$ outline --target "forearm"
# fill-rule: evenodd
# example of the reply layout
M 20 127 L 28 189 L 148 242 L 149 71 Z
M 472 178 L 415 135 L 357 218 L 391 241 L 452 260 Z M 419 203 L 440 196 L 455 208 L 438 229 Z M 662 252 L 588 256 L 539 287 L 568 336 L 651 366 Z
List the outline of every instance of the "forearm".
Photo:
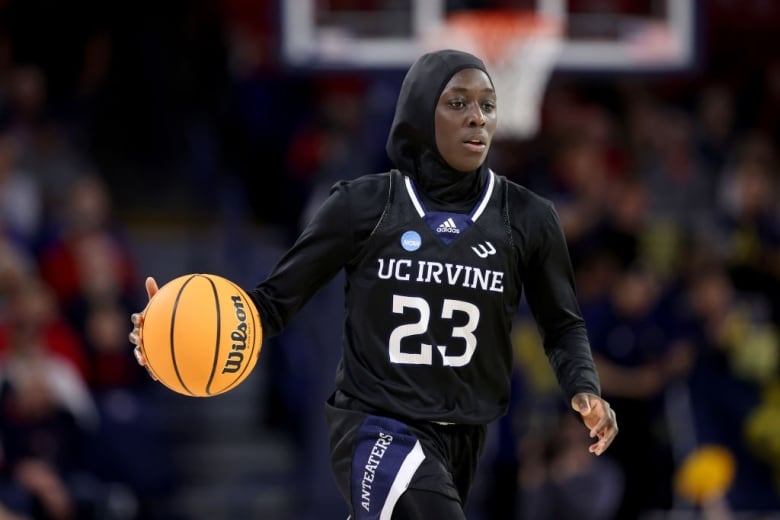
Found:
M 565 332 L 563 337 L 556 339 L 554 343 L 549 340 L 545 341 L 545 351 L 561 388 L 567 399 L 571 399 L 575 394 L 583 392 L 601 396 L 601 388 L 599 378 L 585 330 L 584 325 Z

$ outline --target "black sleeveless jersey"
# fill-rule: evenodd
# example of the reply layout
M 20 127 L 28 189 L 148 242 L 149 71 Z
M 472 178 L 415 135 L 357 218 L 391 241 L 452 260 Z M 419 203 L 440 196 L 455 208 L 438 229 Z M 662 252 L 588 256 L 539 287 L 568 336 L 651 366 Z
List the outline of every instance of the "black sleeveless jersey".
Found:
M 373 232 L 346 266 L 346 315 L 343 357 L 337 375 L 337 388 L 380 410 L 403 418 L 470 424 L 484 424 L 504 414 L 508 405 L 512 356 L 510 332 L 521 293 L 517 253 L 513 243 L 508 212 L 507 181 L 491 172 L 482 197 L 469 215 L 428 211 L 418 196 L 410 179 L 395 171 L 391 175 L 386 206 Z
M 578 391 L 600 394 L 600 386 L 574 287 L 574 277 L 563 230 L 551 202 L 491 171 L 482 195 L 469 214 L 427 211 L 410 181 L 396 171 L 338 182 L 294 244 L 278 262 L 269 276 L 249 292 L 259 311 L 266 340 L 280 333 L 317 290 L 343 269 L 346 274 L 346 302 L 342 355 L 336 379 L 338 388 L 361 401 L 367 409 L 404 418 L 481 425 L 501 415 L 507 408 L 512 364 L 510 329 L 522 290 L 542 337 L 545 351 L 565 397 L 570 400 Z

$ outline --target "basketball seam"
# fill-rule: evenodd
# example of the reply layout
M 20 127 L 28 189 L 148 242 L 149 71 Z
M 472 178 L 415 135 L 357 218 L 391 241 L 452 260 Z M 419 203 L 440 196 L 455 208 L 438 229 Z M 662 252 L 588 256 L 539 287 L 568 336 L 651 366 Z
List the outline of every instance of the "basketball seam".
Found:
M 174 335 L 176 314 L 178 309 L 178 305 L 182 294 L 185 288 L 197 275 L 192 275 L 183 283 L 178 292 L 172 309 L 170 331 L 171 360 L 172 360 L 174 370 L 181 385 L 190 395 L 195 396 L 195 395 L 187 386 L 184 382 L 179 370 L 176 359 L 175 348 L 175 333 Z
M 216 341 L 211 372 L 205 389 L 207 395 L 212 395 L 211 390 L 211 385 L 215 375 L 218 362 L 221 339 L 221 310 L 218 291 L 214 282 L 210 276 L 202 276 L 207 279 L 211 286 L 214 296 L 216 311 Z

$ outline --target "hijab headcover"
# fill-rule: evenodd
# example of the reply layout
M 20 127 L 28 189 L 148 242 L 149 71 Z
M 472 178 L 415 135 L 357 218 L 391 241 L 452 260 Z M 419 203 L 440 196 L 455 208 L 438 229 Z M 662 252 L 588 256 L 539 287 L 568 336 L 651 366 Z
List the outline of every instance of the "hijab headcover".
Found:
M 487 177 L 487 166 L 485 162 L 474 172 L 460 172 L 449 166 L 441 156 L 436 146 L 434 117 L 437 104 L 444 87 L 457 72 L 471 68 L 483 71 L 490 77 L 482 60 L 471 54 L 455 50 L 441 50 L 422 55 L 409 69 L 402 84 L 393 121 L 386 145 L 386 151 L 390 159 L 400 171 L 413 179 L 417 188 L 425 198 L 436 206 L 450 206 L 454 203 L 459 206 L 477 201 Z

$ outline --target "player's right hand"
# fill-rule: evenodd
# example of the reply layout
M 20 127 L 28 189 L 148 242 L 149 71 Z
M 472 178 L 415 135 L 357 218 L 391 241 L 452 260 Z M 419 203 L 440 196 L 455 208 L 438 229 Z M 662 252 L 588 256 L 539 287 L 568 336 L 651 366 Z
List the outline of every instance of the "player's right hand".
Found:
M 131 321 L 133 325 L 133 329 L 128 336 L 130 343 L 134 344 L 134 355 L 139 365 L 144 366 L 151 377 L 157 381 L 156 377 L 147 366 L 140 334 L 140 327 L 143 321 L 144 311 L 141 312 L 131 314 Z M 149 300 L 158 292 L 158 285 L 153 277 L 147 277 L 145 281 L 145 287 Z

